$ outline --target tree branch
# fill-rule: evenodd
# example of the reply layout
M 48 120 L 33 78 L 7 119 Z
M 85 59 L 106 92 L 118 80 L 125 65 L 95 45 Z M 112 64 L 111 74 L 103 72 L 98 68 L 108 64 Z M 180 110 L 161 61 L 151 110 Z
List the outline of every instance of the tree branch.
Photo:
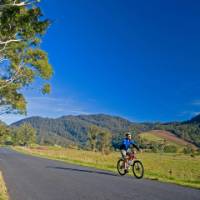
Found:
M 0 41 L 0 45 L 7 45 L 9 43 L 14 42 L 18 42 L 22 40 L 19 39 L 10 39 L 12 40 L 4 41 Z
M 22 40 L 19 39 L 11 39 L 7 41 L 0 41 L 0 45 L 4 45 L 4 46 L 1 50 L 0 48 L 0 52 L 3 52 L 6 48 L 7 45 L 12 42 L 18 42 Z
M 7 87 L 15 81 L 24 76 L 19 74 L 19 73 L 22 67 L 22 65 L 19 65 L 18 69 L 17 70 L 12 76 L 12 77 L 6 80 L 5 79 L 5 84 L 1 86 L 0 85 L 0 90 L 1 90 L 6 87 Z
M 25 6 L 35 3 L 39 2 L 39 0 L 37 0 L 29 1 L 29 0 L 18 3 L 16 3 L 16 0 L 12 3 L 14 4 L 10 4 L 0 5 L 0 9 L 1 8 L 9 6 L 19 6 L 17 7 Z
M 6 48 L 7 44 L 6 43 L 2 49 L 0 49 L 0 52 L 3 52 Z

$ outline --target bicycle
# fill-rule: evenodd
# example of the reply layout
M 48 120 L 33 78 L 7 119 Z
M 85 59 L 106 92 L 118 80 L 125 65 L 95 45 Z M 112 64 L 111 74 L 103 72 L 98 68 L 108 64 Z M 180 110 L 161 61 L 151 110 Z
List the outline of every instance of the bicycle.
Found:
M 137 179 L 139 179 L 143 178 L 144 174 L 144 169 L 143 165 L 141 161 L 137 160 L 136 156 L 134 152 L 130 152 L 132 153 L 127 153 L 127 166 L 128 164 L 127 169 L 130 169 L 128 168 L 132 167 L 132 171 L 134 175 Z M 125 167 L 125 162 L 124 158 L 120 158 L 117 163 L 117 167 L 118 173 L 122 176 L 124 176 L 127 172 L 128 174 L 128 170 L 126 170 Z

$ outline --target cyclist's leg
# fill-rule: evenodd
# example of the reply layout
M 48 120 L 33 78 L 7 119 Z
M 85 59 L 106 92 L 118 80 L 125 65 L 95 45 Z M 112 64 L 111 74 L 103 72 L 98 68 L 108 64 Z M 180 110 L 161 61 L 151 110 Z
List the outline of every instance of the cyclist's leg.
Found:
M 127 169 L 127 151 L 122 149 L 121 152 L 122 157 L 124 160 L 124 168 Z
M 120 151 L 123 159 L 126 159 L 126 150 L 121 149 L 123 150 Z

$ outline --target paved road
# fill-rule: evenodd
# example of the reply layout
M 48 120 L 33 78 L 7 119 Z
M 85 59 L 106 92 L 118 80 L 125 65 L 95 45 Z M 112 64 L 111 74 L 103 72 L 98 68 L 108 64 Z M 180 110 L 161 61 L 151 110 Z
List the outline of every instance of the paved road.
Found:
M 113 173 L 87 168 L 50 160 L 24 155 L 5 148 L 0 148 L 0 170 L 2 170 L 8 187 L 11 200 L 130 200 L 200 200 L 200 190 L 198 190 L 182 187 L 171 184 L 166 184 L 148 180 L 138 180 L 132 177 L 121 177 Z

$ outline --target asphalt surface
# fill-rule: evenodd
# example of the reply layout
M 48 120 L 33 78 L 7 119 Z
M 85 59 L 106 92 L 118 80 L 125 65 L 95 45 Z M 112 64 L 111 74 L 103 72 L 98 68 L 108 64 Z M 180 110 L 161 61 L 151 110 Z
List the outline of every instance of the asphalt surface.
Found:
M 0 169 L 3 173 L 5 181 L 7 185 L 9 194 L 11 200 L 123 200 L 181 200 L 200 200 L 200 190 L 183 187 L 172 184 L 161 183 L 156 181 L 146 180 L 138 180 L 133 177 L 121 177 L 116 174 L 108 172 L 64 163 L 57 161 L 49 160 L 21 154 L 6 148 L 0 148 Z

